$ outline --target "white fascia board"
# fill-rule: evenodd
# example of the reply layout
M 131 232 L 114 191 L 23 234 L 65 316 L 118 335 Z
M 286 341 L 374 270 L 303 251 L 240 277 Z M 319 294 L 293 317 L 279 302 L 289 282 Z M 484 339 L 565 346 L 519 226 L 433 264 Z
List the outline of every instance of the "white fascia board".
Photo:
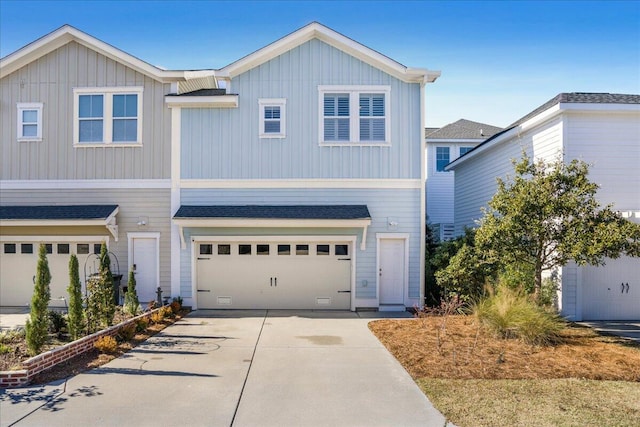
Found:
M 343 189 L 349 188 L 368 189 L 420 189 L 423 181 L 419 179 L 236 179 L 232 180 L 222 179 L 182 179 L 179 186 L 184 189 L 239 188 L 246 188 L 250 189 L 261 188 L 317 188 L 330 189 L 334 188 Z
M 73 41 L 127 66 L 160 82 L 182 81 L 192 78 L 215 74 L 213 70 L 191 71 L 175 71 L 163 70 L 125 52 L 69 25 L 65 25 L 18 50 L 0 60 L 0 77 L 3 77 L 66 44 Z
M 559 103 L 560 109 L 569 112 L 636 112 L 640 112 L 640 104 L 614 104 L 592 103 Z
M 239 96 L 230 94 L 229 95 L 213 96 L 165 96 L 165 102 L 169 108 L 179 107 L 190 108 L 237 108 Z
M 551 107 L 519 125 L 509 130 L 483 145 L 480 145 L 470 152 L 458 158 L 445 167 L 445 171 L 454 171 L 457 167 L 478 155 L 506 141 L 508 141 L 513 137 L 518 135 L 534 127 L 559 115 L 563 112 L 559 104 L 556 104 Z
M 407 82 L 432 82 L 440 75 L 440 71 L 432 71 L 414 68 L 408 68 L 386 56 L 316 22 L 314 22 L 218 70 L 217 75 L 223 78 L 233 78 L 298 46 L 314 38 L 318 39 L 400 79 Z
M 93 242 L 106 241 L 107 245 L 109 244 L 110 238 L 108 234 L 102 235 L 38 235 L 23 236 L 2 234 L 0 237 L 0 242 Z
M 62 190 L 67 189 L 171 189 L 171 180 L 167 179 L 98 179 L 96 180 L 0 180 L 0 188 L 3 190 L 54 190 L 58 189 Z

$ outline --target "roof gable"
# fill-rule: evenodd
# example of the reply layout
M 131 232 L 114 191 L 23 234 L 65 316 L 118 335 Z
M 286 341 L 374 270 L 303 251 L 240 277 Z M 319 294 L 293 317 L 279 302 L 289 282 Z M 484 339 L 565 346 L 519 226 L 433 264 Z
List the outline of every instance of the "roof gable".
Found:
M 161 82 L 184 81 L 189 79 L 205 77 L 214 74 L 213 70 L 187 71 L 170 71 L 161 69 L 110 45 L 69 25 L 65 25 L 50 33 L 10 54 L 0 60 L 0 78 L 8 75 L 43 56 L 73 41 L 82 45 L 124 65 Z
M 440 76 L 440 72 L 423 69 L 409 68 L 376 51 L 365 46 L 317 22 L 313 22 L 288 35 L 218 70 L 216 76 L 232 78 L 272 59 L 314 38 L 320 40 L 389 74 L 403 81 L 426 83 L 433 82 Z

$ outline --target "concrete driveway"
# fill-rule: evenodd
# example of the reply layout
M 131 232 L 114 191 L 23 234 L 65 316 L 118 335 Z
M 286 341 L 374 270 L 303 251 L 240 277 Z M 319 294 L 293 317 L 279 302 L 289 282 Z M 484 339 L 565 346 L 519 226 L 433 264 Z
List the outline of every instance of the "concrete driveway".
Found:
M 407 373 L 368 330 L 367 322 L 383 313 L 260 311 L 196 311 L 122 357 L 102 367 L 79 375 L 61 383 L 48 386 L 9 390 L 0 393 L 0 425 L 5 426 L 83 426 L 90 425 L 113 426 L 162 426 L 166 425 L 221 426 L 444 426 L 446 420 L 429 402 Z
M 598 331 L 611 335 L 615 335 L 640 343 L 640 321 L 586 321 L 579 323 L 592 328 Z

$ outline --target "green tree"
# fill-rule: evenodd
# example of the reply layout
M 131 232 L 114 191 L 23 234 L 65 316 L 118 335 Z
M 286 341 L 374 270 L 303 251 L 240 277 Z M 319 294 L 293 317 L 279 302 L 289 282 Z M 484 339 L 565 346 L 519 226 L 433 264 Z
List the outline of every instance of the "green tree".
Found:
M 426 226 L 425 249 L 425 299 L 424 303 L 428 306 L 434 306 L 439 304 L 441 296 L 440 289 L 437 285 L 435 278 L 435 271 L 432 262 L 434 255 L 438 247 L 438 244 L 431 225 L 427 222 Z
M 601 207 L 595 196 L 599 186 L 588 179 L 588 164 L 577 159 L 565 164 L 561 159 L 548 163 L 542 161 L 532 162 L 524 152 L 521 161 L 514 160 L 515 178 L 498 179 L 498 190 L 489 203 L 476 234 L 476 245 L 486 257 L 499 259 L 501 265 L 518 264 L 527 264 L 534 269 L 534 298 L 538 298 L 542 285 L 543 272 L 551 271 L 573 260 L 579 265 L 604 265 L 606 258 L 617 258 L 622 255 L 640 256 L 640 224 L 635 224 L 625 219 L 609 205 Z
M 88 293 L 87 300 L 87 319 L 89 332 L 94 332 L 101 327 L 111 326 L 115 315 L 115 307 L 113 283 L 113 279 L 110 267 L 110 260 L 106 245 L 103 241 L 101 248 L 99 259 L 99 270 L 97 274 L 91 276 L 87 282 L 87 289 Z
M 129 271 L 127 286 L 127 291 L 125 295 L 125 311 L 134 316 L 137 313 L 140 306 L 139 300 L 137 295 L 136 286 L 135 274 L 133 270 Z
M 67 290 L 69 297 L 68 325 L 70 334 L 73 340 L 77 339 L 81 336 L 85 326 L 84 323 L 84 313 L 82 301 L 82 297 L 81 284 L 79 276 L 79 263 L 76 255 L 72 253 L 69 263 L 69 283 Z
M 34 291 L 31 301 L 30 312 L 30 316 L 26 323 L 26 339 L 28 350 L 31 355 L 35 355 L 39 354 L 47 339 L 48 333 L 48 312 L 47 308 L 50 298 L 50 288 L 51 274 L 48 266 L 46 246 L 40 243 L 39 250 L 39 254 L 36 272 Z

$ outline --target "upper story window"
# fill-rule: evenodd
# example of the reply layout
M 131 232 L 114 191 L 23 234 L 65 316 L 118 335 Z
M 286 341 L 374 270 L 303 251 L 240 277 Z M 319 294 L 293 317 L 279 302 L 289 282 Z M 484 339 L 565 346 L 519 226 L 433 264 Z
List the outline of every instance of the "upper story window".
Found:
M 436 147 L 436 172 L 445 172 L 445 166 L 450 163 L 450 147 Z
M 459 152 L 459 156 L 462 156 L 473 149 L 475 147 L 460 147 Z
M 42 141 L 42 115 L 43 103 L 17 103 L 17 137 L 18 141 Z
M 389 102 L 390 92 L 390 86 L 319 86 L 319 109 L 320 113 L 319 122 L 319 139 L 321 144 L 337 145 L 342 144 L 370 145 L 390 144 Z
M 284 138 L 286 135 L 286 99 L 259 99 L 260 129 L 259 138 Z
M 124 87 L 120 88 L 74 88 L 74 146 L 105 145 L 141 144 L 142 138 L 142 87 Z

